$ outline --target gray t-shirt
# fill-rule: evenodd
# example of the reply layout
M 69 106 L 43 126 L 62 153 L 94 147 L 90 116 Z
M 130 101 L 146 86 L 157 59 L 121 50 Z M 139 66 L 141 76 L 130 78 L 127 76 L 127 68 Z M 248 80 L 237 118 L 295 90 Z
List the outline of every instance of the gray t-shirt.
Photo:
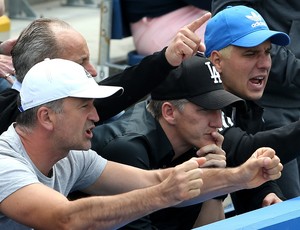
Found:
M 101 157 L 95 152 L 91 150 L 85 151 L 70 151 L 68 155 L 54 165 L 52 177 L 47 177 L 38 170 L 28 156 L 21 141 L 12 124 L 7 131 L 0 136 L 0 203 L 7 197 L 22 187 L 35 183 L 41 183 L 57 191 L 66 196 L 73 191 L 83 189 L 93 184 L 101 174 L 106 165 L 107 160 Z M 8 218 L 0 213 L 0 230 L 11 230 L 15 229 L 22 230 L 27 230 L 32 228 L 21 225 Z

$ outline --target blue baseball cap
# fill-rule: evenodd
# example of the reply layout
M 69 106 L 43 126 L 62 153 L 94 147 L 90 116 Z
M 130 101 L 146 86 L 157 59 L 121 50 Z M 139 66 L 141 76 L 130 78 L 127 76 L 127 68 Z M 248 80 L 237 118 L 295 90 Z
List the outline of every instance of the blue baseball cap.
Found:
M 241 47 L 253 47 L 258 45 L 269 39 L 270 39 L 271 43 L 278 45 L 285 46 L 290 43 L 290 38 L 286 33 L 275 31 L 269 29 L 266 22 L 258 12 L 252 8 L 244 6 L 229 6 L 218 13 L 209 20 L 206 27 L 204 38 L 206 49 L 205 54 L 208 58 L 213 50 L 217 50 L 218 51 L 230 45 L 233 45 Z

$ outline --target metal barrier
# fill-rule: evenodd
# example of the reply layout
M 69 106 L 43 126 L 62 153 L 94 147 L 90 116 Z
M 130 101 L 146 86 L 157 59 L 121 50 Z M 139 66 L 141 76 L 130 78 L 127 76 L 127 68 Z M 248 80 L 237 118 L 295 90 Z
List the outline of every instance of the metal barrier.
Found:
M 114 70 L 118 71 L 123 70 L 127 67 L 138 63 L 145 57 L 139 54 L 134 50 L 127 53 L 127 57 L 123 60 L 112 60 L 110 57 L 110 43 L 111 39 L 122 39 L 131 36 L 131 33 L 129 23 L 124 16 L 124 12 L 122 10 L 121 0 L 102 0 L 100 4 L 100 11 L 101 9 L 100 17 L 100 37 L 99 46 L 98 73 L 99 79 L 96 80 L 102 80 L 110 75 L 109 71 Z
M 98 78 L 100 79 L 96 79 L 99 81 L 109 76 L 109 66 L 110 54 L 109 52 L 111 35 L 112 15 L 112 1 L 110 0 L 102 0 L 100 4 L 100 35 L 99 44 L 98 65 Z
M 62 5 L 67 6 L 90 6 L 94 7 L 95 6 L 99 6 L 93 1 L 95 0 L 67 0 L 65 4 Z

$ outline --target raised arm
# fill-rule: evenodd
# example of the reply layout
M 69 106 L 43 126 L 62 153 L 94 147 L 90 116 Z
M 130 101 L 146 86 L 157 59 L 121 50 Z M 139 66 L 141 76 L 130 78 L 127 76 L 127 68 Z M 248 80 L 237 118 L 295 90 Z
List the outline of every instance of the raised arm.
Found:
M 198 28 L 206 21 L 210 18 L 211 14 L 207 13 L 197 20 L 179 30 L 173 40 L 168 47 L 159 52 L 153 54 L 144 58 L 138 65 L 127 68 L 121 73 L 107 78 L 99 83 L 103 85 L 115 85 L 124 87 L 124 92 L 122 96 L 115 98 L 103 100 L 99 99 L 95 100 L 95 106 L 100 117 L 100 122 L 105 120 L 115 115 L 137 102 L 148 94 L 165 79 L 170 71 L 179 65 L 183 60 L 192 56 L 198 51 L 204 51 L 204 46 L 199 37 L 193 32 Z

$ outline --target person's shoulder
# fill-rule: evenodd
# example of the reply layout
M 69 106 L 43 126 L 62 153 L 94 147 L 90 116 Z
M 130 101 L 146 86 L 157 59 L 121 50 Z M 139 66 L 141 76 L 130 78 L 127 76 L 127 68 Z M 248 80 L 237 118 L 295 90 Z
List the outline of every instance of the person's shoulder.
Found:
M 19 92 L 15 90 L 10 88 L 5 90 L 0 93 L 0 114 L 6 108 L 10 105 L 14 105 L 14 107 L 17 107 L 17 100 L 19 93 Z
M 93 149 L 89 149 L 87 150 L 70 150 L 67 156 L 59 161 L 58 164 L 63 165 L 77 165 L 76 168 L 78 165 L 82 165 L 89 164 L 92 162 L 98 161 L 104 163 L 107 161 L 101 157 L 99 157 L 99 154 L 95 151 Z
M 6 89 L 1 92 L 0 93 L 0 101 L 5 101 L 13 99 L 16 99 L 19 93 L 17 90 L 11 88 L 7 88 L 9 89 Z
M 15 160 L 20 161 L 20 159 L 25 159 L 25 151 L 21 141 L 16 131 L 15 132 L 14 124 L 11 124 L 6 131 L 3 132 L 0 137 L 0 156 L 3 157 L 10 158 Z M 26 161 L 25 162 L 28 160 L 21 160 L 22 162 Z
M 109 129 L 110 132 L 108 136 L 108 131 L 106 128 L 106 132 L 98 133 L 98 138 L 93 138 L 92 141 L 92 145 L 91 149 L 95 151 L 99 154 L 105 157 L 105 153 L 113 154 L 117 155 L 120 153 L 130 151 L 136 148 L 138 143 L 140 139 L 143 139 L 143 135 L 142 135 L 138 133 L 130 132 L 132 133 L 124 133 L 120 130 L 117 132 L 115 132 L 111 129 Z
M 113 141 L 118 139 L 123 140 L 127 140 L 137 136 L 143 135 L 145 130 L 142 125 L 145 122 L 143 110 L 144 112 L 146 110 L 145 106 L 147 105 L 143 102 L 141 102 L 130 108 L 121 115 L 117 120 L 96 126 L 93 130 L 92 146 L 97 146 L 97 148 L 102 148 Z
M 0 94 L 0 134 L 5 131 L 6 131 L 9 125 L 16 120 L 16 118 L 19 113 L 17 106 L 18 91 L 11 89 L 7 89 Z

